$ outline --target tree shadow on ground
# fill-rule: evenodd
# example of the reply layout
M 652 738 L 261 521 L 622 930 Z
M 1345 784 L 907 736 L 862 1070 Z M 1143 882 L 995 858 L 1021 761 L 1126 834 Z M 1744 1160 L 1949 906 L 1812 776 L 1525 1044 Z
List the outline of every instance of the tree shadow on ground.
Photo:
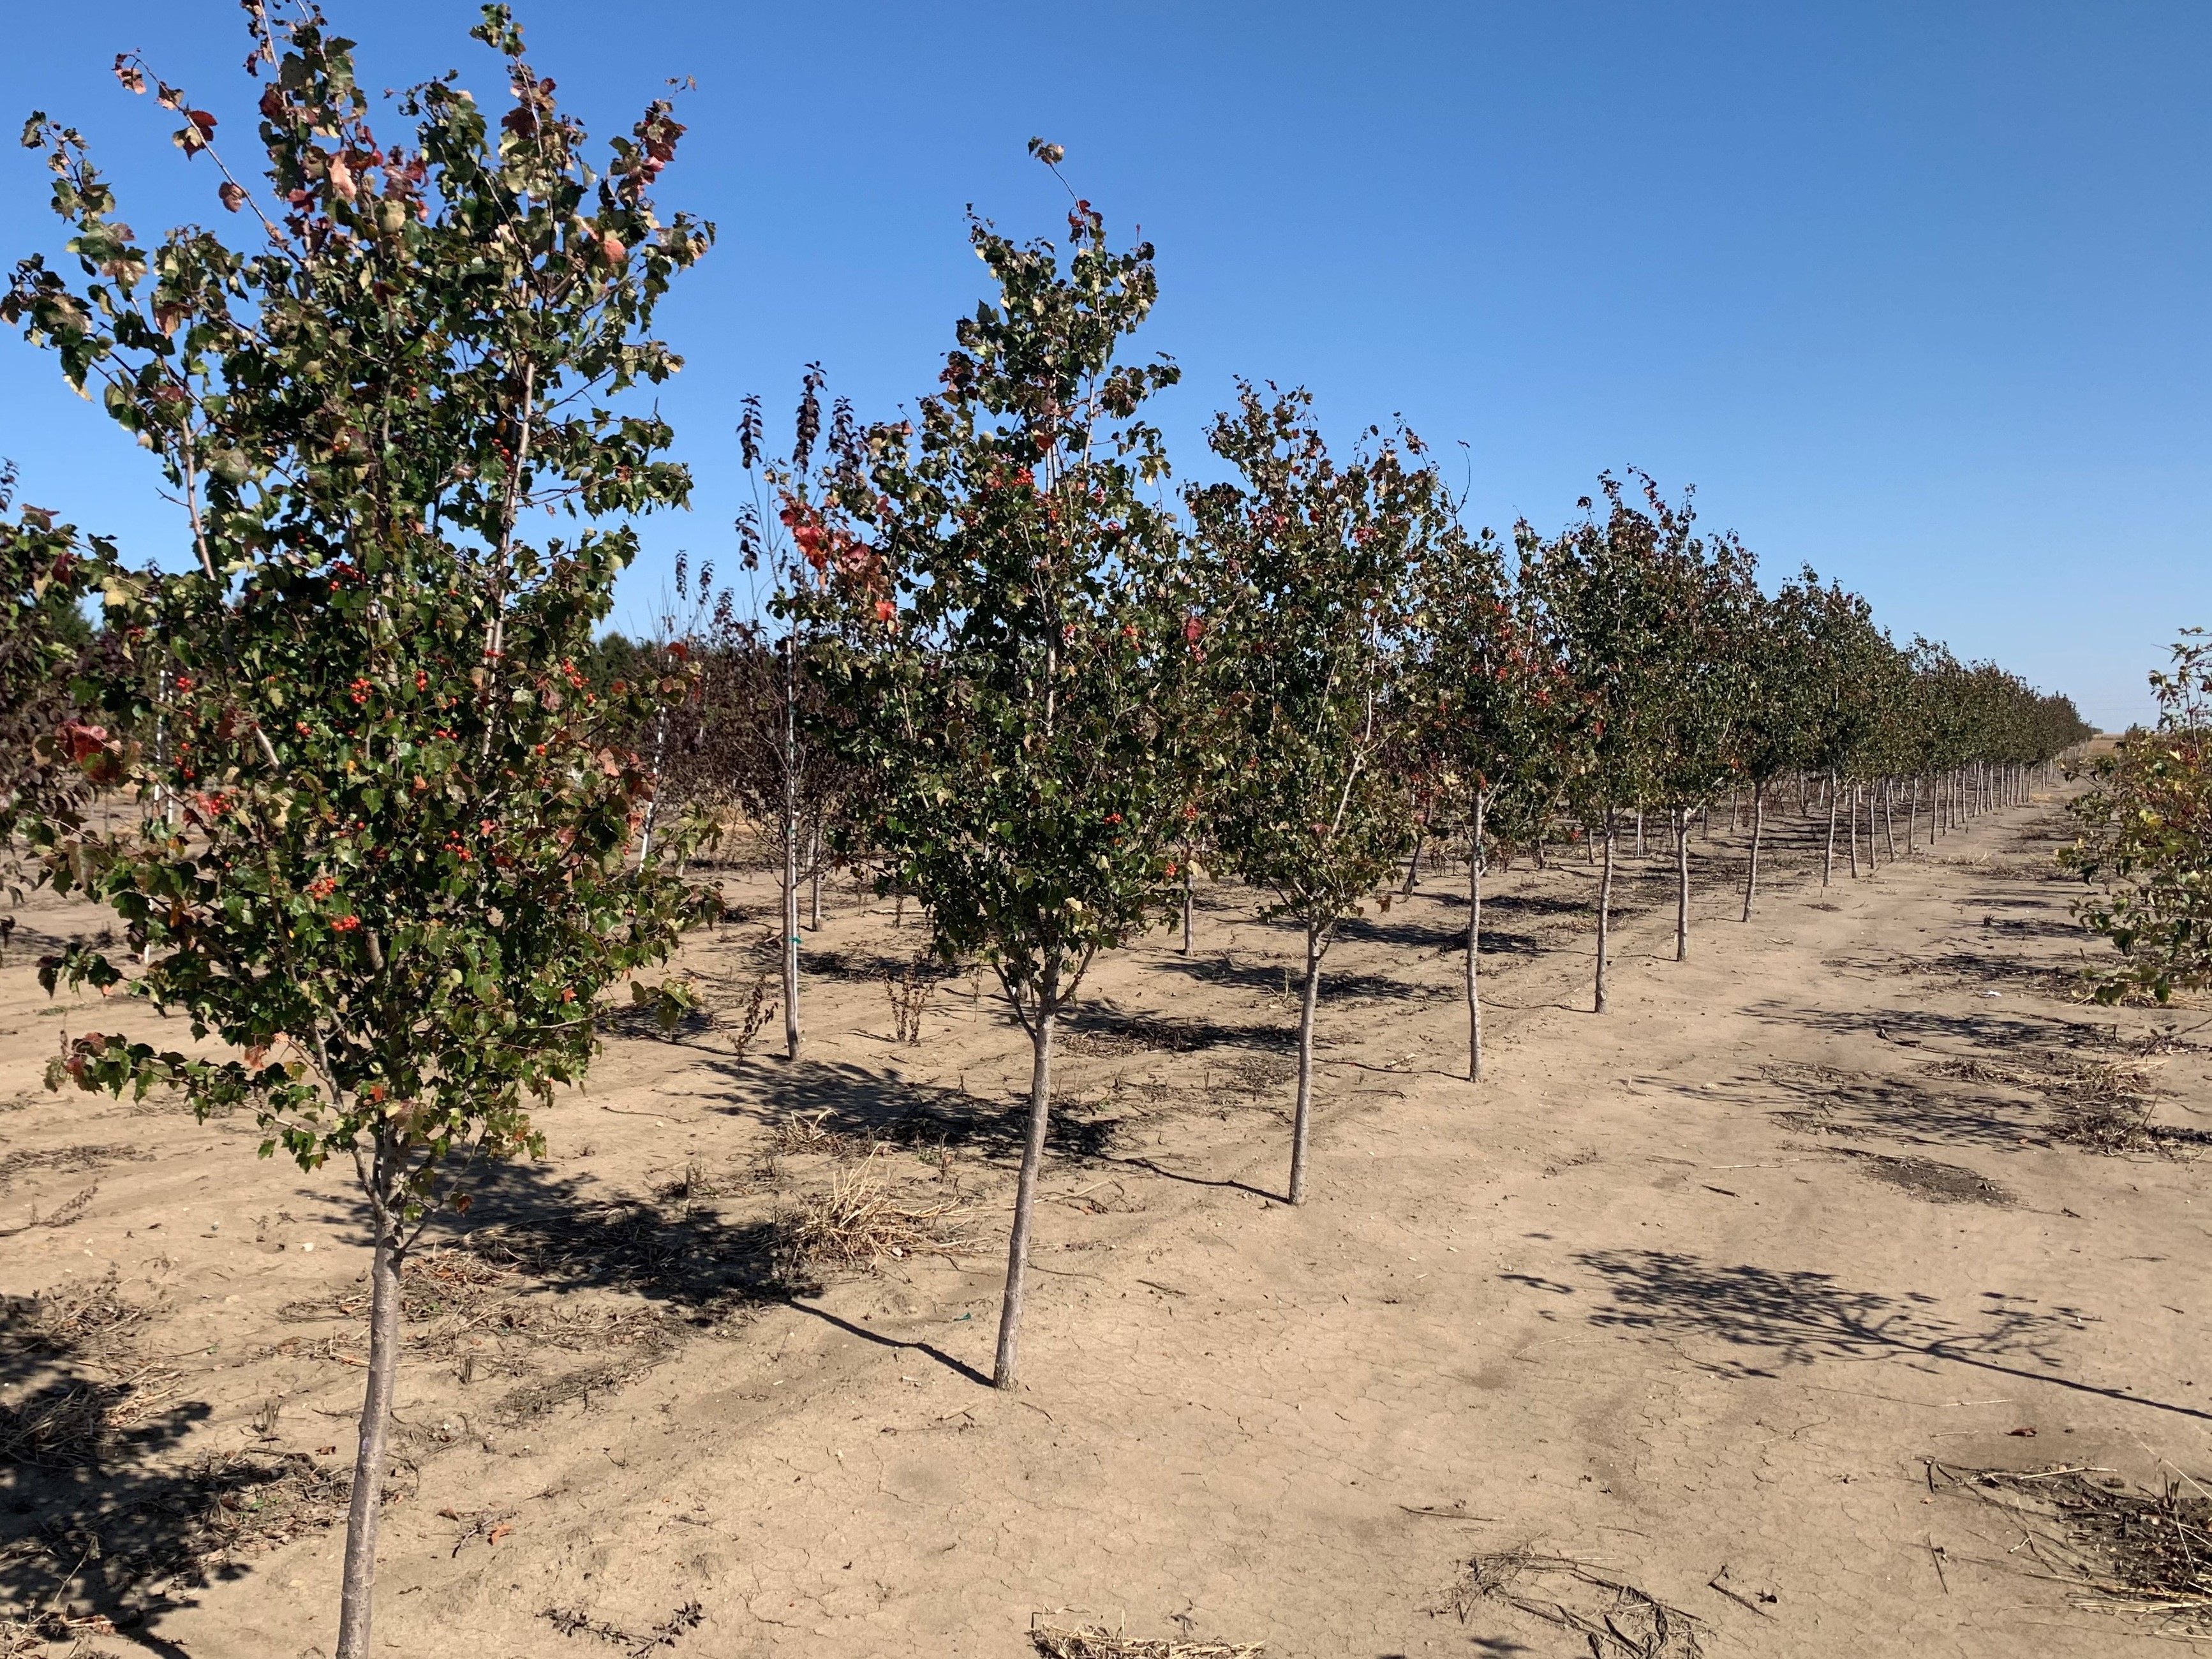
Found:
M 207 1402 L 181 1397 L 184 1373 L 145 1356 L 141 1344 L 160 1310 L 122 1299 L 112 1281 L 5 1302 L 0 1316 L 0 1615 L 40 1627 L 57 1643 L 71 1636 L 58 1620 L 68 1611 L 107 1618 L 158 1652 L 182 1657 L 182 1650 L 154 1633 L 161 1614 L 179 1603 L 146 1593 L 158 1581 L 172 1592 L 188 1592 L 247 1571 L 240 1559 L 300 1529 L 318 1529 L 343 1503 L 346 1480 L 295 1455 L 224 1452 L 185 1460 L 180 1446 L 212 1413 Z
M 1597 1276 L 1608 1303 L 1586 1316 L 1593 1325 L 1671 1340 L 1702 1340 L 1734 1352 L 1696 1362 L 1726 1376 L 1771 1378 L 1780 1368 L 1826 1360 L 1942 1363 L 1961 1364 L 2113 1401 L 2212 1422 L 2212 1413 L 2068 1378 L 2051 1349 L 2090 1316 L 2067 1305 L 2025 1309 L 1999 1292 L 1984 1292 L 1987 1304 L 1972 1325 L 1948 1320 L 1937 1312 L 1937 1297 L 1913 1291 L 1900 1297 L 1847 1288 L 1829 1274 L 1717 1264 L 1686 1253 L 1638 1250 L 1579 1252 L 1571 1259 Z
M 1950 1013 L 1926 1008 L 1871 1008 L 1857 1010 L 1808 1007 L 1777 1000 L 1753 1004 L 1746 1011 L 1753 1017 L 1771 1024 L 1860 1040 L 1870 1038 L 1915 1048 L 1937 1043 L 1995 1049 L 2101 1045 L 2107 1028 L 2062 1015 L 1990 1011 Z
M 1225 952 L 1211 957 L 1172 957 L 1158 965 L 1201 982 L 1279 999 L 1294 1006 L 1303 984 L 1303 969 L 1288 964 L 1241 962 Z M 1334 969 L 1323 958 L 1320 1002 L 1381 999 L 1421 1002 L 1446 1000 L 1457 994 L 1455 991 L 1386 975 Z
M 921 1083 L 848 1063 L 804 1060 L 768 1069 L 707 1061 L 707 1069 L 746 1080 L 748 1093 L 710 1109 L 756 1118 L 770 1127 L 802 1119 L 818 1119 L 829 1128 L 895 1145 L 970 1151 L 994 1161 L 1018 1160 L 1026 1139 L 1029 1107 L 1025 1096 L 988 1099 L 963 1090 Z M 1077 1161 L 1100 1158 L 1109 1148 L 1122 1120 L 1100 1113 L 1093 1105 L 1058 1096 L 1047 1129 L 1047 1154 Z
M 1296 1046 L 1296 1031 L 1280 1023 L 1224 1021 L 1183 1015 L 1143 1015 L 1127 1012 L 1109 1000 L 1082 1004 L 1068 1012 L 1060 1022 L 1060 1031 L 1073 1040 L 1066 1050 L 1076 1054 L 1128 1054 L 1148 1051 L 1188 1053 L 1223 1047 L 1275 1050 Z
M 2036 1103 L 2005 1097 L 1987 1091 L 1932 1085 L 1918 1079 L 1846 1071 L 1811 1064 L 1780 1062 L 1761 1068 L 1759 1076 L 1735 1079 L 1721 1089 L 1723 1097 L 1768 1109 L 1778 1125 L 1792 1132 L 1856 1138 L 1881 1138 L 1905 1143 L 1972 1146 L 2006 1150 L 2044 1141 Z M 1666 1086 L 1663 1079 L 1654 1079 L 1647 1086 Z M 1785 1103 L 1774 1105 L 1777 1094 Z

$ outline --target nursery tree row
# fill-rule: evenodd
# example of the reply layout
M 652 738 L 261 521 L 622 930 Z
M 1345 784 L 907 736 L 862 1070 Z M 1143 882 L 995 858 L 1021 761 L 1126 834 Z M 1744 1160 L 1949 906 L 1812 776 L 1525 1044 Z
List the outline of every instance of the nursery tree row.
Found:
M 40 964 L 45 983 L 123 993 L 182 1019 L 190 1052 L 96 1030 L 71 1034 L 51 1080 L 258 1115 L 264 1154 L 351 1168 L 370 1218 L 370 1340 L 337 1653 L 370 1650 L 371 1587 L 406 1257 L 437 1215 L 466 1210 L 477 1162 L 543 1148 L 529 1110 L 586 1071 L 602 994 L 660 960 L 718 901 L 692 862 L 716 814 L 768 827 L 780 848 L 786 1052 L 800 1055 L 800 894 L 841 860 L 920 906 L 935 954 L 987 969 L 1032 1047 L 1032 1081 L 994 1376 L 1012 1383 L 1059 1021 L 1106 954 L 1188 912 L 1195 880 L 1233 876 L 1299 935 L 1304 965 L 1288 1197 L 1308 1188 L 1315 1022 L 1329 951 L 1348 921 L 1415 880 L 1424 847 L 1465 848 L 1469 1076 L 1480 1076 L 1482 878 L 1489 861 L 1579 842 L 1601 860 L 1595 1000 L 1603 1009 L 1614 866 L 1654 818 L 1673 839 L 1678 953 L 1687 952 L 1692 826 L 1724 799 L 1750 813 L 1749 917 L 1767 817 L 1782 796 L 1875 854 L 2002 805 L 2085 732 L 2069 703 L 1922 641 L 1893 645 L 1858 598 L 1807 571 L 1768 592 L 1747 550 L 1639 475 L 1606 478 L 1564 530 L 1477 531 L 1419 436 L 1395 427 L 1333 446 L 1304 392 L 1242 384 L 1180 486 L 1147 407 L 1179 374 L 1129 349 L 1158 297 L 1154 259 L 1079 199 L 1056 242 L 969 228 L 990 284 L 908 418 L 866 424 L 806 373 L 790 442 L 769 442 L 757 404 L 734 406 L 735 455 L 757 489 L 726 561 L 764 591 L 757 605 L 701 569 L 667 637 L 635 645 L 601 634 L 642 514 L 687 504 L 691 480 L 644 390 L 682 367 L 653 325 L 669 283 L 710 250 L 714 228 L 653 201 L 684 130 L 665 100 L 596 150 L 497 5 L 472 33 L 501 59 L 507 106 L 488 111 L 447 75 L 397 97 L 401 137 L 378 136 L 346 41 L 313 9 L 246 6 L 258 123 L 236 151 L 216 142 L 219 118 L 129 53 L 115 78 L 161 107 L 217 222 L 140 240 L 73 129 L 34 115 L 23 142 L 46 160 L 70 258 L 16 265 L 0 311 L 156 459 L 179 514 L 179 558 L 145 567 L 0 488 L 0 823 L 12 876 L 112 908 L 125 944 L 75 946 Z

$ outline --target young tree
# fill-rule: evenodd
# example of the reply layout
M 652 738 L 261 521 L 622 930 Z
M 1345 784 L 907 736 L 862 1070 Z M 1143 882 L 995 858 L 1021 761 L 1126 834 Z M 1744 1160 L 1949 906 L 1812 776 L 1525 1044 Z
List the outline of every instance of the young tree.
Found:
M 1648 478 L 1644 481 L 1650 516 L 1657 530 L 1653 554 L 1662 605 L 1652 620 L 1657 657 L 1645 666 L 1664 714 L 1655 732 L 1658 751 L 1653 759 L 1656 801 L 1668 809 L 1676 864 L 1675 960 L 1686 960 L 1691 873 L 1689 827 L 1692 815 L 1740 775 L 1739 728 L 1748 673 L 1748 637 L 1757 593 L 1753 556 L 1732 536 L 1708 538 L 1695 533 L 1693 510 L 1688 492 L 1680 506 L 1669 504 Z
M 1603 861 L 1598 892 L 1594 1011 L 1606 1012 L 1611 903 L 1618 814 L 1655 794 L 1674 678 L 1667 641 L 1669 615 L 1682 599 L 1678 569 L 1664 555 L 1656 517 L 1630 507 L 1620 482 L 1605 474 L 1600 481 L 1607 505 L 1601 519 L 1587 496 L 1579 504 L 1585 517 L 1556 538 L 1542 541 L 1525 523 L 1518 528 L 1524 580 L 1535 584 L 1569 690 L 1575 758 L 1566 787 L 1567 797 L 1602 843 Z
M 1149 313 L 1158 294 L 1150 244 L 1114 251 L 1099 214 L 1079 200 L 1068 215 L 1068 248 L 1013 242 L 977 221 L 970 237 L 1000 292 L 960 323 L 936 394 L 921 400 L 918 425 L 872 428 L 868 474 L 825 507 L 792 501 L 793 532 L 825 580 L 812 591 L 817 652 L 848 751 L 865 769 L 868 812 L 855 827 L 927 908 L 937 954 L 988 961 L 1033 1047 L 1030 1100 L 994 1366 L 997 1386 L 1014 1387 L 1035 1200 L 1049 1120 L 1055 1024 L 1096 957 L 1139 933 L 1175 900 L 1169 872 L 1188 800 L 1176 708 L 1164 700 L 1201 627 L 1174 588 L 1175 526 L 1141 488 L 1167 471 L 1157 432 L 1134 417 L 1146 398 L 1178 377 L 1172 363 L 1116 364 L 1116 351 Z M 1060 148 L 1033 140 L 1031 152 L 1053 166 Z
M 1557 791 L 1556 718 L 1559 666 L 1548 652 L 1541 619 L 1534 611 L 1532 593 L 1515 582 L 1500 545 L 1487 529 L 1475 537 L 1452 525 L 1436 536 L 1417 567 L 1418 605 L 1407 697 L 1419 772 L 1434 781 L 1437 794 L 1456 793 L 1468 832 L 1468 915 L 1465 967 L 1470 1081 L 1480 1080 L 1483 1024 L 1480 976 L 1482 884 L 1495 812 L 1510 841 L 1540 830 Z
M 1802 582 L 1784 583 L 1771 599 L 1754 599 L 1744 638 L 1745 690 L 1735 724 L 1735 746 L 1753 793 L 1753 830 L 1741 915 L 1744 923 L 1751 919 L 1757 893 L 1769 793 L 1778 780 L 1801 770 L 1809 763 L 1818 713 L 1809 675 L 1814 591 Z
M 1842 782 L 1854 776 L 1871 749 L 1880 720 L 1872 687 L 1881 660 L 1893 648 L 1874 624 L 1867 600 L 1832 582 L 1824 587 L 1809 566 L 1801 575 L 1807 626 L 1803 668 L 1811 708 L 1806 761 L 1812 769 L 1826 773 L 1828 784 L 1826 833 L 1823 858 L 1822 885 L 1832 881 Z
M 1209 597 L 1212 685 L 1224 718 L 1218 780 L 1209 791 L 1212 830 L 1223 859 L 1247 882 L 1275 896 L 1262 915 L 1294 920 L 1304 932 L 1304 961 L 1289 1202 L 1304 1201 L 1311 1109 L 1314 1022 L 1324 957 L 1337 927 L 1391 877 L 1413 832 L 1411 794 L 1390 754 L 1391 726 L 1419 562 L 1453 530 L 1452 502 L 1410 433 L 1372 443 L 1341 465 L 1330 457 L 1303 391 L 1266 397 L 1245 384 L 1235 410 L 1217 416 L 1209 441 L 1243 478 L 1187 491 L 1196 557 Z
M 141 247 L 73 131 L 34 118 L 84 281 L 24 260 L 0 308 L 158 457 L 185 518 L 193 564 L 179 574 L 129 571 L 100 543 L 73 548 L 126 653 L 94 687 L 112 721 L 163 728 L 167 740 L 106 751 L 128 781 L 179 810 L 112 834 L 52 814 L 35 827 L 52 882 L 111 905 L 144 962 L 81 946 L 40 966 L 45 983 L 121 987 L 228 1048 L 198 1058 L 96 1032 L 76 1036 L 51 1079 L 120 1092 L 174 1085 L 198 1113 L 243 1104 L 303 1170 L 351 1163 L 373 1237 L 369 1361 L 350 1501 L 337 1653 L 368 1653 L 377 1525 L 408 1252 L 442 1205 L 466 1207 L 459 1176 L 473 1160 L 543 1147 L 527 1108 L 585 1073 L 599 990 L 671 949 L 688 901 L 657 861 L 629 859 L 650 786 L 641 765 L 603 740 L 609 713 L 577 669 L 635 541 L 621 525 L 533 546 L 520 532 L 525 513 L 559 506 L 588 520 L 683 503 L 690 485 L 658 418 L 611 412 L 607 397 L 679 367 L 648 330 L 669 278 L 706 250 L 708 227 L 656 218 L 647 192 L 683 130 L 658 101 L 596 171 L 501 7 L 473 33 L 501 57 L 515 102 L 496 122 L 447 78 L 405 94 L 411 149 L 372 134 L 350 49 L 310 6 L 281 22 L 249 6 L 269 189 L 254 189 L 214 149 L 216 118 L 157 80 L 158 101 L 183 113 L 175 143 L 216 170 L 208 187 L 260 233 L 250 252 L 195 228 Z M 666 681 L 610 688 L 623 720 L 684 690 Z M 135 93 L 150 73 L 127 54 L 116 74 Z
M 2116 1003 L 2131 991 L 2147 990 L 2163 1004 L 2174 992 L 2212 986 L 2212 643 L 2200 629 L 2189 629 L 2172 648 L 2172 667 L 2149 677 L 2160 711 L 2155 730 L 2131 732 L 2096 769 L 2094 786 L 2070 803 L 2082 832 L 2063 860 L 2092 890 L 2076 907 L 2082 921 L 2120 952 L 2123 964 L 2096 977 L 2099 1001 Z M 2054 735 L 2064 735 L 2069 704 L 2054 720 Z

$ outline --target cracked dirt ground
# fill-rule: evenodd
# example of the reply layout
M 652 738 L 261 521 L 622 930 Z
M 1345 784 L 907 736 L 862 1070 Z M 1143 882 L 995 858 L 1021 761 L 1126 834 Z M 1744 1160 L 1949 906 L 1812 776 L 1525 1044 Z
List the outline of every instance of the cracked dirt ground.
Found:
M 2032 1576 L 1992 1512 L 1932 1492 L 1925 1464 L 2203 1473 L 2212 1385 L 2199 1304 L 2207 1254 L 2194 1130 L 2207 1068 L 2187 1011 L 2100 1010 L 2069 998 L 2057 972 L 2081 953 L 2049 856 L 2064 821 L 2045 800 L 1823 891 L 1800 826 L 1751 925 L 1732 921 L 1738 841 L 1702 842 L 1690 960 L 1674 963 L 1664 850 L 1633 878 L 1612 1013 L 1586 1012 L 1588 870 L 1578 857 L 1494 881 L 1490 1075 L 1464 1082 L 1455 872 L 1352 928 L 1329 956 L 1312 1200 L 1284 1206 L 1287 933 L 1254 923 L 1246 895 L 1210 890 L 1188 960 L 1167 934 L 1103 966 L 1060 1073 L 1067 1125 L 1048 1167 L 1020 1392 L 986 1389 L 1011 1184 L 1004 1115 L 1027 1079 L 1025 1040 L 962 979 L 939 988 L 917 1048 L 897 1046 L 875 962 L 903 957 L 916 936 L 840 888 L 810 951 L 808 1060 L 731 1053 L 767 889 L 733 877 L 754 913 L 687 953 L 722 1017 L 666 1041 L 625 1027 L 584 1093 L 545 1115 L 553 1159 L 498 1176 L 422 1281 L 400 1390 L 402 1468 L 384 1526 L 377 1642 L 395 1651 L 526 1656 L 617 1650 L 556 1609 L 642 1641 L 696 1601 L 669 1655 L 1023 1655 L 1031 1618 L 1266 1643 L 1271 1656 L 1582 1655 L 1583 1638 L 1501 1602 L 1449 1595 L 1471 1555 L 1522 1545 L 1585 1562 L 1694 1616 L 1708 1654 L 2077 1656 L 2131 1650 L 2156 1626 L 2073 1605 L 2066 1587 Z M 359 1382 L 358 1231 L 341 1182 L 253 1160 L 251 1125 L 42 1092 L 36 1079 L 59 1030 L 119 1023 L 112 1007 L 46 1008 L 29 965 L 40 944 L 98 919 L 33 903 L 0 975 L 0 1288 L 147 1310 L 106 1346 L 0 1329 L 0 1411 L 132 1376 L 102 1466 L 0 1464 L 0 1598 L 123 1623 L 100 1648 L 204 1658 L 328 1652 L 340 1546 L 313 1482 L 349 1460 Z M 769 1262 L 776 1216 L 842 1174 L 878 1136 L 896 1192 L 969 1205 L 973 1247 L 805 1279 Z M 2082 1122 L 2117 1060 L 2152 1113 L 2103 1152 Z M 846 1157 L 790 1130 L 823 1112 Z

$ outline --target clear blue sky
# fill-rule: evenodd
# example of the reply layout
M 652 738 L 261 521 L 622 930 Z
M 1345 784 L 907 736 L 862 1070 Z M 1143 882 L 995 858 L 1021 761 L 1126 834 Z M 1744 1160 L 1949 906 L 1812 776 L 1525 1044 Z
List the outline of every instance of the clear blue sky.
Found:
M 2142 677 L 2179 625 L 2212 622 L 2208 539 L 2208 151 L 2212 6 L 2166 3 L 1650 3 L 914 5 L 585 4 L 522 4 L 538 68 L 601 133 L 625 125 L 667 76 L 695 76 L 687 142 L 660 194 L 720 222 L 720 246 L 664 313 L 690 367 L 665 399 L 701 480 L 695 513 L 652 522 L 623 617 L 649 616 L 676 549 L 726 557 L 738 490 L 731 426 L 749 389 L 781 416 L 810 358 L 872 416 L 924 390 L 981 272 L 963 239 L 967 202 L 1020 234 L 1053 232 L 1066 198 L 1022 147 L 1034 132 L 1066 144 L 1069 177 L 1121 228 L 1138 221 L 1158 247 L 1164 295 L 1145 343 L 1181 360 L 1186 380 L 1157 410 L 1187 471 L 1201 465 L 1198 433 L 1238 374 L 1306 383 L 1342 434 L 1399 411 L 1433 442 L 1469 444 L 1472 518 L 1557 525 L 1602 467 L 1644 466 L 1671 487 L 1694 481 L 1709 520 L 1740 531 L 1777 579 L 1807 561 L 1865 592 L 1900 640 L 1922 631 L 2070 694 L 2106 726 L 2146 713 Z M 86 130 L 142 231 L 216 210 L 213 175 L 167 147 L 167 115 L 108 78 L 113 52 L 137 46 L 237 136 L 251 131 L 243 31 L 231 0 L 113 0 L 95 8 L 10 6 L 0 115 L 40 107 Z M 179 544 L 146 460 L 20 342 L 0 341 L 0 453 L 21 465 L 26 495 L 153 555 Z M 398 85 L 453 66 L 489 101 L 501 88 L 458 0 L 336 1 L 370 86 Z M 38 157 L 0 149 L 6 257 L 52 243 Z

